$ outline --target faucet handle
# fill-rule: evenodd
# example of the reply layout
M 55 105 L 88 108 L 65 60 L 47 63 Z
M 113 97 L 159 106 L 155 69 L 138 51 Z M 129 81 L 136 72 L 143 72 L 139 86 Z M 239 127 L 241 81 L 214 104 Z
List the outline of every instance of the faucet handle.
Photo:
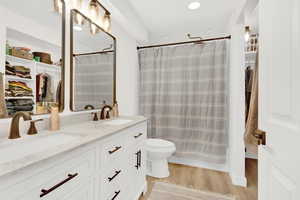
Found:
M 93 121 L 99 121 L 98 117 L 98 113 L 97 112 L 93 112 L 90 114 L 94 115 Z
M 109 110 L 107 111 L 106 112 L 106 119 L 110 119 L 110 110 Z
M 37 129 L 35 125 L 36 122 L 43 121 L 43 119 L 36 119 L 38 120 L 34 120 L 30 121 L 30 127 L 27 133 L 29 135 L 34 135 L 38 133 Z

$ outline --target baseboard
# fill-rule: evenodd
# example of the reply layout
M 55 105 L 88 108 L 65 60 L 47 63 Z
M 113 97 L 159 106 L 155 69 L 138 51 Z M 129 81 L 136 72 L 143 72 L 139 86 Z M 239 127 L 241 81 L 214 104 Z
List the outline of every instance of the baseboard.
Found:
M 219 171 L 225 172 L 229 172 L 227 164 L 213 164 L 199 161 L 186 159 L 174 157 L 174 156 L 169 159 L 169 161 L 170 163 L 181 164 L 194 167 L 209 169 Z
M 233 185 L 235 185 L 243 187 L 247 187 L 247 181 L 246 177 L 242 176 L 238 176 L 230 173 L 229 176 L 230 174 L 231 181 Z

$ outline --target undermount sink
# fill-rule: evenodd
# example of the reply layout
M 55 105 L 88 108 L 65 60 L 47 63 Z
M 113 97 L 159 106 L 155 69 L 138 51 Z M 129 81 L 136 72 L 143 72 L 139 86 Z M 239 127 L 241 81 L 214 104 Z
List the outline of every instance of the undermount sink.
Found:
M 124 119 L 115 119 L 113 120 L 108 121 L 102 123 L 104 124 L 109 125 L 123 125 L 131 122 L 134 120 Z
M 79 137 L 61 134 L 55 134 L 57 135 L 37 136 L 31 136 L 23 138 L 12 140 L 7 140 L 3 142 L 0 143 L 0 164 L 20 159 L 33 154 L 42 152 L 52 148 L 58 145 L 62 145 L 70 142 L 78 138 Z

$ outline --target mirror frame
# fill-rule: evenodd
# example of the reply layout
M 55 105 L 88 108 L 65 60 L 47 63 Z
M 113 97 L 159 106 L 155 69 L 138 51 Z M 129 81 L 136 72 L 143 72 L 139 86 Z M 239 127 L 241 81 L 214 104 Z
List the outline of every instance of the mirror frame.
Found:
M 74 53 L 73 54 L 74 49 L 73 40 L 74 39 L 73 36 L 74 28 L 73 30 L 74 21 L 74 17 L 72 17 L 76 14 L 80 14 L 85 20 L 94 25 L 99 29 L 105 33 L 113 39 L 114 43 L 114 52 L 115 50 L 114 58 L 113 63 L 114 61 L 113 68 L 113 97 L 112 102 L 115 103 L 117 102 L 116 97 L 116 59 L 117 43 L 116 39 L 113 35 L 106 31 L 98 25 L 95 23 L 88 17 L 78 10 L 76 9 L 72 9 L 70 13 L 70 110 L 73 112 L 87 111 L 85 110 L 75 110 L 73 109 L 74 105 L 74 81 L 73 83 L 74 75 L 74 61 L 73 57 Z M 101 104 L 101 102 L 98 103 Z M 97 110 L 99 109 L 94 109 Z
M 65 0 L 61 0 L 62 4 L 62 44 L 61 55 L 62 59 L 61 68 L 61 93 L 59 99 L 59 111 L 61 114 L 64 110 L 65 106 L 65 70 L 65 65 L 66 57 L 65 59 L 66 43 L 66 5 Z
M 64 110 L 65 106 L 65 66 L 66 57 L 65 59 L 66 43 L 66 5 L 65 0 L 61 0 L 62 4 L 61 23 L 62 30 L 61 33 L 61 60 L 62 58 L 61 67 L 61 84 L 59 100 L 60 105 L 59 106 L 59 111 L 61 114 Z M 51 113 L 49 112 L 50 113 L 40 114 L 34 114 L 31 116 L 43 116 L 48 115 Z M 0 118 L 0 120 L 3 119 L 9 119 L 13 117 L 11 116 L 5 116 L 7 117 Z M 56 90 L 56 94 L 58 93 Z M 3 75 L 5 74 L 4 72 Z

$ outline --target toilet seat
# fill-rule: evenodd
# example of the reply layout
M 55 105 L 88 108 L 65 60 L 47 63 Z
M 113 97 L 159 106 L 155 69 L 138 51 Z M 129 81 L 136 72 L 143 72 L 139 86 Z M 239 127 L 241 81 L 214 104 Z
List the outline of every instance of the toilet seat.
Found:
M 146 141 L 146 145 L 147 149 L 154 151 L 162 150 L 173 149 L 175 148 L 175 144 L 169 141 L 160 139 L 147 139 Z

